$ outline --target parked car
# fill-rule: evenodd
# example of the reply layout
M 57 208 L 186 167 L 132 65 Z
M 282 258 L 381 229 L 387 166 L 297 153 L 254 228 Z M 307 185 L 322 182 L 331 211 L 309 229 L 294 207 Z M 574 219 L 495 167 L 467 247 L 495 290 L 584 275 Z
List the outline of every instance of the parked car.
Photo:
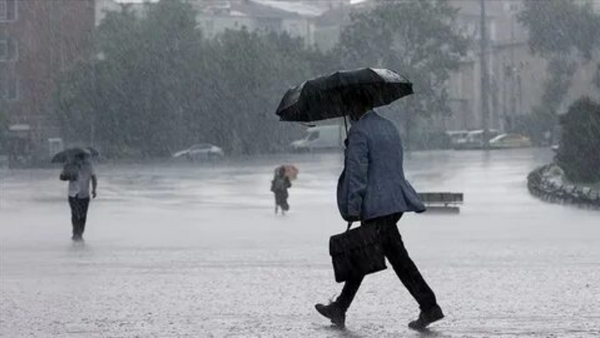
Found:
M 517 148 L 522 148 L 531 147 L 532 145 L 531 139 L 523 135 L 515 134 L 501 134 L 490 140 L 490 148 L 500 149 Z
M 474 130 L 468 132 L 464 138 L 458 140 L 454 145 L 454 149 L 464 150 L 465 149 L 482 149 L 484 145 L 483 136 L 484 130 Z M 497 130 L 493 129 L 488 129 L 488 138 L 493 139 L 501 133 Z
M 207 160 L 220 159 L 224 157 L 224 151 L 220 147 L 207 143 L 203 143 L 194 145 L 187 149 L 179 151 L 173 154 L 172 157 L 177 158 L 184 157 L 191 161 Z
M 319 126 L 308 128 L 307 133 L 305 138 L 293 142 L 290 144 L 292 151 L 299 152 L 307 152 L 327 150 L 337 150 L 343 148 L 343 141 L 346 137 L 344 127 L 339 125 L 327 125 L 323 126 Z
M 446 133 L 450 139 L 450 142 L 453 148 L 456 148 L 458 144 L 464 143 L 467 136 L 469 132 L 468 130 L 457 130 L 453 131 L 446 131 Z

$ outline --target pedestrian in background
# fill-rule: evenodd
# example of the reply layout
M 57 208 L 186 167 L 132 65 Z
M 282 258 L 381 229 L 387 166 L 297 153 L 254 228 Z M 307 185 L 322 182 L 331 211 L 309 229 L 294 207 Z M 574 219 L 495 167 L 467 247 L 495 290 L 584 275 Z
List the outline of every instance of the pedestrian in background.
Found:
M 92 187 L 91 197 L 96 199 L 97 178 L 92 164 L 85 153 L 80 153 L 74 156 L 73 160 L 66 163 L 60 176 L 60 180 L 68 181 L 68 199 L 71 211 L 72 231 L 72 241 L 82 241 L 85 228 L 90 200 L 90 182 Z
M 275 214 L 277 214 L 280 208 L 283 216 L 289 209 L 288 199 L 289 195 L 288 190 L 291 186 L 290 178 L 286 174 L 285 166 L 281 166 L 275 169 L 274 177 L 271 183 L 271 190 L 274 194 L 275 200 Z

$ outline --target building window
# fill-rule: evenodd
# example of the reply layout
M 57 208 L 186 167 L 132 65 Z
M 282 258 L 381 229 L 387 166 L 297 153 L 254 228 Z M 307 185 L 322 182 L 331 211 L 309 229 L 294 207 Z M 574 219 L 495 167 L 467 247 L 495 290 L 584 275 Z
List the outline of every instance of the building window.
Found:
M 478 27 L 473 23 L 468 23 L 466 27 L 467 27 L 466 32 L 467 30 L 467 35 L 472 38 L 478 38 L 479 33 L 478 31 Z
M 8 40 L 6 39 L 0 39 L 0 62 L 9 60 L 8 59 Z
M 11 77 L 0 83 L 0 99 L 11 101 L 15 101 L 19 99 L 19 80 L 15 77 Z
M 212 20 L 207 20 L 205 23 L 205 28 L 208 35 L 212 35 L 214 31 L 214 20 L 210 19 Z
M 4 39 L 0 39 L 0 62 L 14 62 L 18 60 L 18 40 L 10 38 L 6 38 Z
M 0 22 L 7 21 L 13 21 L 17 20 L 18 14 L 17 6 L 19 1 L 15 0 L 0 0 Z
M 504 9 L 506 12 L 515 13 L 519 11 L 520 9 L 520 5 L 518 1 L 510 0 L 504 2 Z
M 19 99 L 19 82 L 17 78 L 13 77 L 14 78 L 9 78 L 8 83 L 8 89 L 7 96 L 8 100 L 11 100 L 15 101 Z
M 298 23 L 291 23 L 288 27 L 288 33 L 293 36 L 297 36 L 302 35 L 300 27 Z
M 491 21 L 489 24 L 488 38 L 492 40 L 496 40 L 496 25 L 494 21 Z

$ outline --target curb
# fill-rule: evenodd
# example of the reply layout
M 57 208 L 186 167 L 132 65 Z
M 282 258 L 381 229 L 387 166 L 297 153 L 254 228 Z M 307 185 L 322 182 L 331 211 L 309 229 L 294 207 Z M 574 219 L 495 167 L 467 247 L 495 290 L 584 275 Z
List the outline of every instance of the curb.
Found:
M 527 185 L 531 194 L 545 201 L 554 203 L 569 204 L 573 204 L 585 208 L 600 209 L 600 191 L 598 190 L 571 184 L 564 184 L 551 178 L 558 177 L 563 177 L 551 173 L 551 171 L 562 170 L 555 164 L 548 164 L 537 168 L 530 173 L 527 178 Z

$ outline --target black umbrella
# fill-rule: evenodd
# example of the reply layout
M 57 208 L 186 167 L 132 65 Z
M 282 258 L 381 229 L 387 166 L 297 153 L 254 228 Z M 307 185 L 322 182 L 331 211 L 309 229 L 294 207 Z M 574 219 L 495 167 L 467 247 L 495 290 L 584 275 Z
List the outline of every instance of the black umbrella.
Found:
M 73 161 L 77 156 L 81 156 L 85 158 L 96 157 L 100 154 L 97 150 L 91 147 L 72 147 L 74 148 L 69 148 L 62 151 L 54 155 L 51 160 L 52 163 L 63 163 Z
M 363 68 L 355 70 L 335 72 L 329 75 L 306 81 L 298 86 L 288 90 L 282 99 L 276 112 L 282 121 L 310 122 L 344 116 L 348 114 L 348 106 L 353 104 L 353 100 L 366 100 L 371 108 L 387 105 L 396 100 L 413 93 L 412 84 L 400 75 L 388 69 Z

